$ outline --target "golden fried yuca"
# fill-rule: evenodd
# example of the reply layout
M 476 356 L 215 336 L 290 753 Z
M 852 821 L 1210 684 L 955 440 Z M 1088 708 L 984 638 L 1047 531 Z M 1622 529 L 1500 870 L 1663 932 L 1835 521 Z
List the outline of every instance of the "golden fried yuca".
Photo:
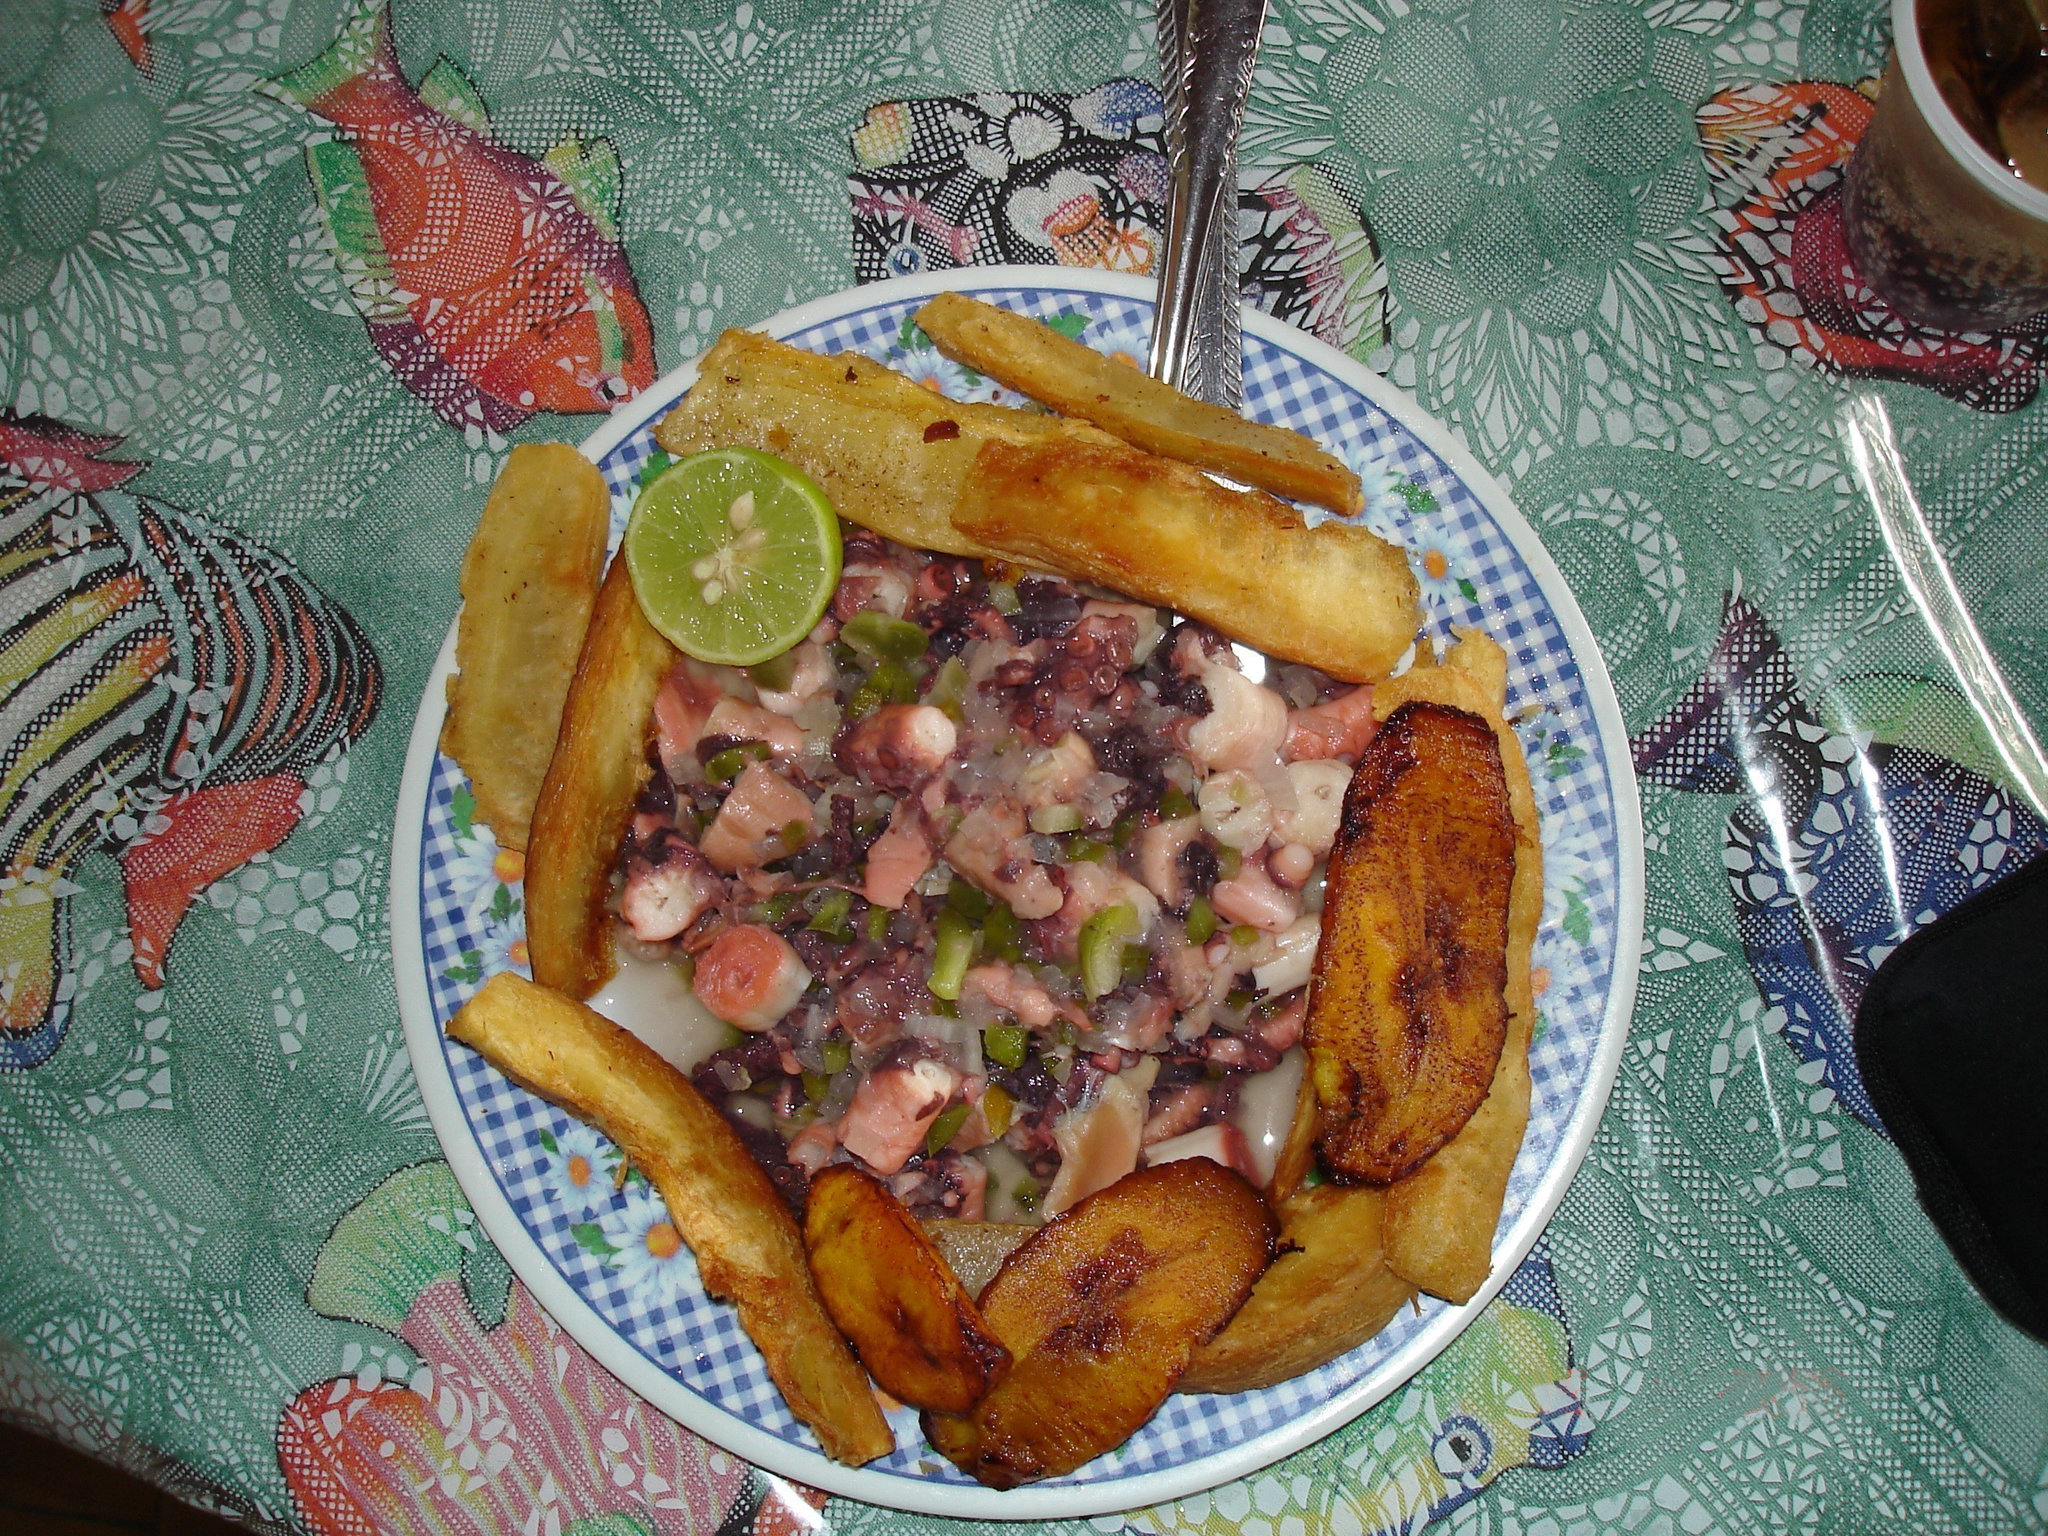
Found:
M 662 447 L 678 455 L 737 444 L 772 453 L 808 472 L 843 517 L 903 544 L 952 554 L 987 556 L 994 552 L 955 529 L 948 516 L 977 453 L 990 440 L 1021 441 L 1042 438 L 1115 441 L 1082 423 L 987 404 L 952 402 L 858 353 L 820 355 L 750 332 L 726 331 L 703 358 L 697 382 L 655 432 Z
M 1221 473 L 1279 496 L 1312 502 L 1349 516 L 1363 509 L 1359 476 L 1301 434 L 1249 419 L 1235 411 L 1192 398 L 1127 364 L 1107 357 L 1035 320 L 958 293 L 941 293 L 926 303 L 914 318 L 944 354 L 1061 413 L 1086 420 L 1140 449 Z
M 1361 527 L 1330 522 L 1310 530 L 1296 510 L 1262 493 L 1230 490 L 1188 466 L 1122 445 L 1050 440 L 1015 443 L 991 440 L 979 452 L 952 521 L 971 540 L 1028 564 L 1041 564 L 1195 617 L 1274 656 L 1315 666 L 1335 677 L 1360 682 L 1383 679 L 1414 638 L 1418 622 L 1417 585 L 1402 552 Z
M 707 1294 L 731 1301 L 793 1413 L 812 1428 L 828 1456 L 857 1465 L 889 1452 L 895 1444 L 866 1378 L 819 1300 L 794 1217 L 732 1128 L 680 1073 L 631 1034 L 579 1003 L 509 972 L 493 976 L 446 1025 L 449 1036 L 475 1048 L 508 1076 L 601 1129 L 652 1182 L 695 1257 Z
M 1015 1357 L 1010 1371 L 968 1415 L 926 1412 L 925 1435 L 936 1449 L 984 1483 L 1001 1488 L 1067 1472 L 1121 1443 L 1153 1414 L 1178 1382 L 1192 1351 L 1216 1333 L 1240 1306 L 1272 1256 L 1273 1223 L 1256 1191 L 1236 1173 L 1197 1157 L 1133 1172 L 1057 1217 L 1012 1253 L 982 1296 L 983 1317 Z
M 852 1344 L 862 1364 L 886 1392 L 913 1407 L 968 1413 L 1011 1363 L 1009 1353 L 988 1329 L 971 1295 L 900 1201 L 869 1173 L 848 1163 L 825 1168 L 810 1181 L 803 1236 L 817 1290 L 833 1321 Z
M 1195 1352 L 1179 1385 L 1182 1391 L 1228 1393 L 1267 1387 L 1316 1368 L 1377 1334 L 1414 1294 L 1416 1288 L 1387 1268 L 1382 1243 L 1384 1192 L 1372 1187 L 1349 1188 L 1326 1184 L 1297 1190 L 1276 1206 L 1281 1226 L 1280 1255 L 1257 1281 L 1248 1299 L 1223 1331 Z
M 614 558 L 602 585 L 571 683 L 553 753 L 535 808 L 525 876 L 526 932 L 534 979 L 579 1000 L 597 990 L 616 970 L 609 903 L 612 871 L 647 771 L 645 748 L 653 700 L 678 653 L 642 614 L 623 558 Z
M 1529 1065 L 1530 1019 L 1525 1013 L 1511 1016 L 1498 1068 L 1486 1099 L 1455 1137 L 1412 1174 L 1388 1188 L 1383 1240 L 1390 1269 L 1425 1292 L 1458 1303 L 1471 1299 L 1491 1272 L 1493 1236 L 1500 1216 L 1507 1181 L 1526 1128 L 1531 1092 Z
M 565 700 L 602 575 L 611 499 L 599 470 L 574 449 L 558 443 L 514 446 L 494 483 L 463 562 L 459 586 L 464 600 L 457 628 L 457 671 L 447 681 L 448 712 L 441 747 L 460 765 L 473 788 L 476 818 L 490 827 L 501 847 L 525 851 L 536 798 L 551 758 Z
M 1401 552 L 1364 529 L 1337 523 L 1310 529 L 1294 509 L 1262 493 L 1232 491 L 1181 463 L 1136 449 L 1080 421 L 984 404 L 950 402 L 873 361 L 849 353 L 823 357 L 752 333 L 727 332 L 704 358 L 697 383 L 657 429 L 657 439 L 674 454 L 736 444 L 772 452 L 811 474 L 844 518 L 913 547 L 1057 569 L 1177 609 L 1283 659 L 1305 662 L 1351 682 L 1382 679 L 1407 647 L 1419 623 L 1416 582 Z
M 1509 1014 L 1507 1034 L 1487 1098 L 1455 1137 L 1415 1172 L 1387 1189 L 1383 1239 L 1389 1268 L 1424 1291 L 1460 1303 L 1475 1294 L 1490 1272 L 1492 1243 L 1509 1175 L 1526 1128 L 1531 1090 L 1528 1057 L 1533 1021 L 1532 950 L 1543 907 L 1542 849 L 1530 778 L 1520 743 L 1505 721 L 1506 665 L 1502 649 L 1484 634 L 1467 633 L 1438 666 L 1420 665 L 1375 690 L 1374 712 L 1390 712 L 1411 700 L 1426 699 L 1464 709 L 1491 721 L 1498 741 L 1515 828 L 1515 867 L 1509 902 L 1505 996 Z
M 1445 705 L 1417 699 L 1393 711 L 1365 750 L 1347 788 L 1329 873 L 1304 1035 L 1319 1105 L 1318 1153 L 1326 1170 L 1342 1182 L 1390 1183 L 1414 1171 L 1462 1128 L 1487 1095 L 1506 1033 L 1505 976 L 1508 902 L 1514 867 L 1515 833 L 1497 739 L 1486 719 Z

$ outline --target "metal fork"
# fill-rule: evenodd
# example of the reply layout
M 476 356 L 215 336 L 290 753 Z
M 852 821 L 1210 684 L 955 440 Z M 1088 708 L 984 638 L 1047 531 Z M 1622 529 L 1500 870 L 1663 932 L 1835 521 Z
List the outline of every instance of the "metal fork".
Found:
M 1164 98 L 1170 179 L 1168 230 L 1149 365 L 1151 375 L 1192 395 L 1235 410 L 1241 403 L 1241 340 L 1237 246 L 1237 148 L 1268 0 L 1156 0 L 1157 30 Z

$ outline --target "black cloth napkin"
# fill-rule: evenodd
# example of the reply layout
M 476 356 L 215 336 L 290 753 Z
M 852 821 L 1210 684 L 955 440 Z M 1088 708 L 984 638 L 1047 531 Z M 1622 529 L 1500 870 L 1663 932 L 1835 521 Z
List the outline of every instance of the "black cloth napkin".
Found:
M 1922 1205 L 1984 1297 L 2013 1324 L 2037 1338 L 2048 1339 L 2048 855 L 2042 855 L 1912 936 L 1880 966 L 1861 1003 L 1856 1024 L 1857 1057 L 1868 1094 L 1914 1175 Z

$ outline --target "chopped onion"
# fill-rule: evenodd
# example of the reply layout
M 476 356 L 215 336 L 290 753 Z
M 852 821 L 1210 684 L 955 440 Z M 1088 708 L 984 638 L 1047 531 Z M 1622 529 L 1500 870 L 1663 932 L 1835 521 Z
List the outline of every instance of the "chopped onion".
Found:
M 1044 1220 L 1040 1204 L 1043 1190 L 1021 1159 L 1003 1143 L 999 1142 L 979 1150 L 988 1172 L 985 1211 L 986 1219 L 996 1222 L 1038 1224 Z
M 1320 938 L 1320 919 L 1312 915 L 1303 915 L 1274 937 L 1275 956 L 1253 968 L 1254 981 L 1260 990 L 1270 996 L 1286 993 L 1306 984 L 1310 977 Z
M 1253 1074 L 1242 1081 L 1231 1117 L 1246 1138 L 1261 1187 L 1271 1182 L 1278 1156 L 1292 1128 L 1306 1062 L 1304 1049 L 1298 1046 L 1289 1048 L 1271 1071 Z
M 1116 820 L 1121 798 L 1129 786 L 1129 780 L 1108 772 L 1094 772 L 1084 779 L 1074 794 L 1074 803 L 1077 813 L 1086 825 L 1097 828 L 1108 827 Z
M 943 1048 L 951 1062 L 968 1075 L 978 1075 L 984 1071 L 980 1028 L 965 1018 L 952 1019 L 935 1015 L 919 1014 L 910 1017 L 905 1024 L 907 1032 Z
M 861 1066 L 850 1064 L 834 1076 L 819 1104 L 819 1115 L 822 1120 L 835 1121 L 844 1115 L 850 1106 L 864 1074 Z
M 774 1113 L 768 1102 L 756 1095 L 748 1093 L 739 1093 L 727 1098 L 724 1107 L 725 1113 L 759 1129 L 772 1130 L 777 1129 Z

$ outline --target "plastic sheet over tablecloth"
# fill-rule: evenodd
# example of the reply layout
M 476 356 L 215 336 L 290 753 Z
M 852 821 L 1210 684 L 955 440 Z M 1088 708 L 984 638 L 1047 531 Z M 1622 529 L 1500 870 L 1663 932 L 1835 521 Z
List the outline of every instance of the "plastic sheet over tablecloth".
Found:
M 460 551 L 510 442 L 582 437 L 607 406 L 738 325 L 857 280 L 999 259 L 1150 270 L 1165 188 L 1147 8 L 1078 0 L 754 0 L 732 7 L 392 0 L 397 80 L 373 124 L 335 125 L 334 79 L 295 70 L 347 33 L 371 61 L 380 14 L 336 4 L 19 0 L 0 69 L 0 1112 L 0 1409 L 261 1527 L 306 1531 L 926 1530 L 942 1522 L 807 1496 L 672 1425 L 602 1373 L 506 1272 L 439 1158 L 398 1035 L 388 938 L 390 818 L 411 713 L 453 611 Z M 1870 973 L 1905 935 L 2048 846 L 2038 734 L 2048 716 L 2048 422 L 2038 398 L 2048 322 L 1965 338 L 1911 328 L 1860 285 L 1840 239 L 1839 186 L 1885 55 L 1883 8 L 1869 3 L 1441 4 L 1276 0 L 1243 146 L 1246 295 L 1410 390 L 1506 482 L 1578 594 L 1617 685 L 1642 786 L 1650 903 L 1635 1021 L 1599 1138 L 1536 1255 L 1453 1350 L 1347 1430 L 1235 1485 L 1088 1527 L 1167 1532 L 2037 1530 L 2048 1524 L 2048 1355 L 1989 1311 L 1942 1248 L 1857 1080 L 1848 1027 Z M 458 181 L 413 179 L 366 147 L 372 127 L 438 134 Z M 486 849 L 471 872 L 478 909 L 512 932 L 517 862 Z M 573 201 L 587 235 L 506 215 L 535 196 Z

